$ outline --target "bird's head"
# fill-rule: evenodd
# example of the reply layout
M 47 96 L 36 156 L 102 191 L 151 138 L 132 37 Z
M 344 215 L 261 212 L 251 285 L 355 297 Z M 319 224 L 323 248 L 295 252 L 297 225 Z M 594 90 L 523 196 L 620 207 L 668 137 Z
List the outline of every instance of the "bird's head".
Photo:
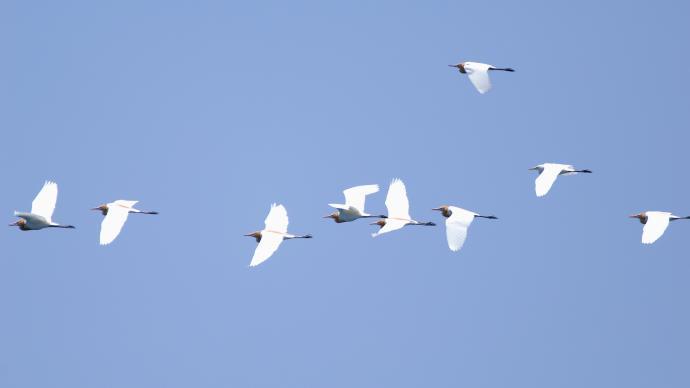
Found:
M 15 222 L 11 224 L 8 225 L 11 226 L 15 226 L 19 227 L 19 229 L 24 231 L 29 230 L 26 226 L 26 220 L 21 218 Z
M 322 217 L 325 218 L 332 218 L 336 223 L 340 223 L 342 222 L 339 217 L 339 213 L 337 211 Z
M 448 65 L 448 66 L 456 68 L 461 72 L 459 73 L 466 73 L 465 66 L 464 68 L 464 63 L 457 63 L 459 64 L 452 65 Z
M 255 239 L 257 243 L 261 241 L 262 235 L 260 231 L 256 231 L 248 234 L 243 235 L 245 236 L 250 237 L 256 238 Z
M 108 206 L 105 204 L 103 204 L 99 206 L 91 209 L 89 210 L 96 211 L 102 211 L 100 212 L 104 215 L 107 215 L 108 211 Z
M 528 169 L 528 170 L 533 171 L 539 171 L 543 170 L 543 165 L 538 165 L 533 167 Z
M 452 215 L 452 211 L 450 210 L 448 205 L 444 205 L 436 208 L 431 209 L 435 211 L 440 211 L 444 217 L 448 218 L 449 217 Z
M 372 225 L 377 225 L 381 228 L 383 228 L 386 224 L 386 220 L 384 219 L 380 219 L 377 221 L 369 224 Z
M 647 220 L 647 217 L 645 213 L 643 212 L 640 213 L 631 215 L 630 214 L 629 218 L 637 218 L 642 224 L 646 224 Z

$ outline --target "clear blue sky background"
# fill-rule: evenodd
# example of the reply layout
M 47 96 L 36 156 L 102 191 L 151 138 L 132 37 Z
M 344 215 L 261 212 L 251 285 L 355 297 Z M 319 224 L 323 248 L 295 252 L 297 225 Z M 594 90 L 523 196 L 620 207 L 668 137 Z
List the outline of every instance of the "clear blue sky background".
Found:
M 688 172 L 689 6 L 682 2 L 428 2 L 170 2 L 8 1 L 0 5 L 0 108 L 3 223 L 13 222 L 12 210 L 26 210 L 46 178 L 61 185 L 55 219 L 79 228 L 25 233 L 9 227 L 0 232 L 0 387 L 10 387 L 689 387 L 690 223 L 677 222 L 653 247 L 640 245 L 641 225 L 625 216 L 642 210 L 667 210 L 690 215 Z M 368 209 L 383 212 L 386 186 L 394 176 L 406 181 L 413 218 L 443 222 L 431 208 L 446 203 L 500 216 L 498 221 L 477 220 L 461 253 L 448 251 L 443 227 L 407 229 L 372 240 L 367 222 L 337 225 L 321 218 L 351 185 L 380 183 L 383 191 L 369 198 Z M 247 268 L 256 243 L 241 235 L 261 228 L 271 202 L 286 205 L 294 233 L 314 233 L 314 240 L 289 241 L 261 267 Z M 98 246 L 99 215 L 87 209 L 115 199 L 139 199 L 141 208 L 161 211 L 159 217 L 133 217 L 112 246 Z M 570 163 L 594 170 L 592 175 L 561 178 L 545 199 L 534 197 L 532 166 L 546 161 Z M 483 96 L 447 64 L 467 60 L 514 67 L 518 72 L 493 74 L 494 90 Z

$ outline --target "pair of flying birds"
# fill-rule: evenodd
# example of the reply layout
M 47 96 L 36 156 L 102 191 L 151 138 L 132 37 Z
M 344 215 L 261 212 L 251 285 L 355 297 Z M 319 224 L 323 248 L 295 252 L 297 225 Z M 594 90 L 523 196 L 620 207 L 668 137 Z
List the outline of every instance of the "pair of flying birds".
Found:
M 21 231 L 38 230 L 46 228 L 65 228 L 74 229 L 75 227 L 71 225 L 62 225 L 52 221 L 52 216 L 54 212 L 56 205 L 58 193 L 58 187 L 56 183 L 51 181 L 46 181 L 43 187 L 32 202 L 32 208 L 30 213 L 14 211 L 14 215 L 20 219 L 9 226 L 17 226 Z M 117 200 L 113 202 L 101 205 L 90 210 L 98 210 L 105 216 L 101 225 L 100 238 L 100 245 L 107 245 L 114 241 L 119 234 L 125 223 L 130 213 L 147 214 L 158 214 L 157 212 L 149 211 L 143 211 L 133 208 L 138 201 Z

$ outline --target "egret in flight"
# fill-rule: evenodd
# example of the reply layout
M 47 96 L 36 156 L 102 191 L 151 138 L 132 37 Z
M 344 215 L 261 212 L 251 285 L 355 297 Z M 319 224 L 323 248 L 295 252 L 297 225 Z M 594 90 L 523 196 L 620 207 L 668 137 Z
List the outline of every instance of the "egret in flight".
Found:
M 411 219 L 409 212 L 409 203 L 404 183 L 398 179 L 394 179 L 390 185 L 385 202 L 388 212 L 387 217 L 370 225 L 378 225 L 381 229 L 376 233 L 371 234 L 373 237 L 400 229 L 407 225 L 435 226 L 434 222 L 421 222 Z
M 488 216 L 481 215 L 455 206 L 442 206 L 431 210 L 439 211 L 446 219 L 446 233 L 448 245 L 451 251 L 458 251 L 462 248 L 467 236 L 467 230 L 475 218 L 497 219 L 497 217 L 492 215 Z
M 269 213 L 265 220 L 265 229 L 248 234 L 244 236 L 254 237 L 258 243 L 257 247 L 250 263 L 250 267 L 257 266 L 269 258 L 278 248 L 283 240 L 298 238 L 312 238 L 310 234 L 304 235 L 296 235 L 288 234 L 287 231 L 289 221 L 286 209 L 283 205 L 278 205 L 273 203 Z
M 343 191 L 345 198 L 345 204 L 328 204 L 337 210 L 323 218 L 331 218 L 337 223 L 350 222 L 360 218 L 385 218 L 385 216 L 379 215 L 373 215 L 369 214 L 364 211 L 365 203 L 365 199 L 367 195 L 375 193 L 379 191 L 379 186 L 374 184 L 375 185 L 363 185 L 350 188 Z
M 90 210 L 99 210 L 105 216 L 101 224 L 100 239 L 100 245 L 107 245 L 113 242 L 119 234 L 125 223 L 130 213 L 147 214 L 153 215 L 158 214 L 158 212 L 152 211 L 143 211 L 133 208 L 139 201 L 117 200 L 116 201 L 98 206 Z
M 690 219 L 690 216 L 684 217 L 679 217 L 669 212 L 649 211 L 629 216 L 632 218 L 637 218 L 644 226 L 641 241 L 644 244 L 652 244 L 662 236 L 669 225 L 670 221 L 673 221 L 681 219 Z
M 550 163 L 544 163 L 531 168 L 528 170 L 534 170 L 539 172 L 539 176 L 535 179 L 535 190 L 537 197 L 544 197 L 549 191 L 559 175 L 573 175 L 579 173 L 592 173 L 592 171 L 587 169 L 577 170 L 571 165 Z
M 36 196 L 32 203 L 32 208 L 30 213 L 14 212 L 15 216 L 21 218 L 9 226 L 18 226 L 20 230 L 24 231 L 33 230 L 38 230 L 51 227 L 60 228 L 76 228 L 71 225 L 62 225 L 52 222 L 52 217 L 56 204 L 58 192 L 58 187 L 56 183 L 51 181 L 46 181 L 40 192 Z
M 458 69 L 460 73 L 469 75 L 468 77 L 479 93 L 483 94 L 489 91 L 492 87 L 489 75 L 489 71 L 501 71 L 514 72 L 515 70 L 511 68 L 499 68 L 492 65 L 473 62 L 464 62 L 453 65 L 449 65 L 450 67 L 454 67 Z

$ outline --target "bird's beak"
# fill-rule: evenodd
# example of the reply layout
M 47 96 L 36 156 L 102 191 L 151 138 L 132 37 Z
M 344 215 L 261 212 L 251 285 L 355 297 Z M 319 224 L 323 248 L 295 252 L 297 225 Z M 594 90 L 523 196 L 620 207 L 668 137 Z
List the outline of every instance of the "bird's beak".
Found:
M 627 217 L 629 218 L 638 218 L 638 215 L 636 214 L 635 215 L 631 215 Z
M 455 67 L 456 68 L 460 66 L 458 65 L 447 65 L 450 67 Z
M 378 225 L 378 223 L 376 222 L 372 223 L 368 224 L 370 225 Z
M 436 211 L 440 211 L 443 209 L 440 207 L 436 208 L 434 208 L 430 210 Z
M 334 217 L 330 214 L 328 215 L 321 217 L 323 218 L 330 218 Z
M 531 167 L 533 168 L 529 168 L 528 170 L 537 170 L 537 167 Z
M 242 236 L 253 237 L 252 234 L 245 234 Z
M 18 226 L 19 221 L 17 221 L 11 224 L 8 225 L 10 226 Z
M 91 208 L 90 210 L 94 211 L 99 210 L 101 209 L 97 207 L 98 208 Z

